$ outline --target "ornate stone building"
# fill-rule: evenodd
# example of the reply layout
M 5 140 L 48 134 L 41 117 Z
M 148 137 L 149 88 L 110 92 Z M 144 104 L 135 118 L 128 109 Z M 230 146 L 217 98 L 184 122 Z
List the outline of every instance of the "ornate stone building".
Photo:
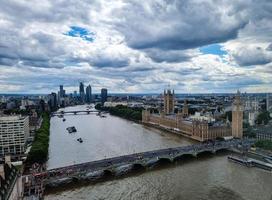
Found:
M 164 90 L 164 112 L 165 114 L 169 114 L 174 113 L 174 103 L 175 99 L 174 95 L 174 91 L 173 89 L 172 93 L 170 89 L 166 90 Z
M 224 137 L 231 136 L 241 138 L 243 135 L 243 111 L 239 92 L 235 99 L 232 116 L 233 123 L 231 127 L 229 123 L 224 123 L 219 121 L 215 122 L 208 122 L 207 120 L 193 119 L 188 118 L 189 115 L 187 102 L 185 100 L 182 112 L 178 112 L 177 114 L 174 114 L 174 104 L 173 97 L 174 91 L 171 95 L 171 90 L 165 92 L 164 101 L 164 112 L 160 112 L 160 114 L 154 114 L 147 110 L 143 110 L 142 115 L 142 122 L 148 124 L 158 126 L 175 132 L 175 133 L 183 135 L 199 141 L 203 141 L 208 140 L 215 139 L 219 137 Z
M 232 136 L 236 138 L 242 138 L 243 136 L 243 107 L 240 95 L 240 92 L 238 91 L 236 96 L 235 97 L 233 104 L 232 113 Z
M 182 107 L 182 113 L 183 117 L 188 117 L 189 115 L 189 110 L 186 98 L 184 101 L 183 109 Z

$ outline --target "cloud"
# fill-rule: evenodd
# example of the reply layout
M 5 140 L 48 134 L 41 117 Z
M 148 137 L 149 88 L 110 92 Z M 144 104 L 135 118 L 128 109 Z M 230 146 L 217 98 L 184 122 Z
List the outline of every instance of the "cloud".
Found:
M 173 63 L 189 61 L 193 56 L 197 54 L 197 52 L 195 51 L 189 50 L 185 51 L 177 50 L 165 50 L 150 48 L 152 49 L 145 49 L 144 51 L 148 57 L 149 57 L 155 62 L 161 63 L 162 62 L 166 62 Z
M 117 16 L 123 20 L 121 20 L 116 22 L 116 27 L 125 37 L 127 43 L 130 47 L 138 49 L 154 48 L 175 50 L 180 49 L 188 49 L 210 44 L 213 43 L 224 42 L 228 40 L 236 38 L 240 29 L 242 29 L 248 22 L 248 20 L 243 18 L 242 9 L 238 11 L 234 12 L 235 7 L 231 6 L 231 3 L 225 4 L 223 2 L 211 1 L 177 1 L 169 0 L 171 1 L 155 0 L 157 1 L 138 2 L 130 1 L 119 11 Z
M 252 91 L 268 91 L 272 78 L 271 54 L 272 6 L 272 1 L 240 0 L 231 0 L 227 2 L 208 0 L 177 1 L 173 0 L 159 0 L 140 2 L 128 0 L 107 0 L 93 1 L 81 0 L 77 1 L 47 0 L 41 2 L 37 0 L 30 1 L 2 1 L 0 9 L 0 83 L 0 92 L 48 93 L 57 89 L 59 84 L 63 84 L 69 92 L 78 89 L 78 82 L 83 81 L 92 85 L 94 91 L 99 91 L 101 87 L 106 87 L 112 92 L 159 92 L 170 83 L 177 92 L 234 92 L 237 88 Z

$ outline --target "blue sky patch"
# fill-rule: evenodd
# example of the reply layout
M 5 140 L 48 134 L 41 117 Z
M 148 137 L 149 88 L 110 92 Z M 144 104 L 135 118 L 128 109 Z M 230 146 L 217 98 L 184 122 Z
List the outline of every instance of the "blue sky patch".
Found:
M 83 38 L 81 39 L 91 42 L 95 41 L 94 40 L 94 38 L 95 34 L 84 28 L 76 26 L 71 26 L 69 31 L 68 32 L 63 35 L 65 35 L 73 37 L 78 37 Z
M 217 44 L 213 44 L 205 46 L 204 46 L 198 49 L 204 54 L 212 54 L 221 56 L 227 54 L 227 52 L 223 50 L 221 45 Z

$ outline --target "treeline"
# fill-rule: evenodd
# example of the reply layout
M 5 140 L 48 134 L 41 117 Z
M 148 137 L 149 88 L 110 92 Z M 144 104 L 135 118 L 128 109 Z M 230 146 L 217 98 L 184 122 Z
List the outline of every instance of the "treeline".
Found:
M 43 113 L 42 115 L 43 119 L 42 124 L 39 130 L 36 131 L 36 133 L 34 141 L 32 144 L 32 147 L 29 153 L 27 158 L 27 162 L 30 164 L 37 163 L 42 163 L 46 162 L 48 154 L 49 141 L 50 123 L 50 118 L 48 113 Z
M 262 148 L 266 150 L 271 150 L 272 152 L 272 141 L 268 140 L 260 140 L 256 142 L 255 145 L 257 147 Z
M 117 116 L 127 119 L 137 121 L 141 121 L 142 119 L 142 108 L 130 108 L 126 106 L 120 105 L 119 105 L 115 107 L 104 107 L 100 104 L 98 104 L 94 107 L 98 110 L 107 111 L 111 114 Z

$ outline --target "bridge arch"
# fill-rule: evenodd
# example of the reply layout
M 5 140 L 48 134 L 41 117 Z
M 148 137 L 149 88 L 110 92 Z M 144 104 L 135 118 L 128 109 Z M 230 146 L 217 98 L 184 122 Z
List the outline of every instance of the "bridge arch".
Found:
M 214 154 L 214 151 L 212 150 L 205 150 L 197 153 L 197 157 L 201 157 L 210 156 Z
M 195 155 L 190 153 L 185 153 L 187 154 L 181 154 L 174 157 L 173 161 L 179 161 L 186 160 L 195 159 Z
M 145 166 L 140 163 L 135 163 L 133 164 L 131 169 L 133 170 L 131 171 L 138 171 L 146 169 L 145 168 Z
M 223 153 L 228 151 L 228 149 L 226 148 L 222 148 L 220 149 L 215 149 L 215 153 Z
M 103 169 L 103 175 L 104 179 L 105 177 L 109 177 L 114 176 L 114 172 L 113 171 L 109 169 L 105 169 L 104 171 Z
M 172 163 L 172 159 L 164 157 L 162 157 L 158 159 L 158 164 L 163 164 Z

